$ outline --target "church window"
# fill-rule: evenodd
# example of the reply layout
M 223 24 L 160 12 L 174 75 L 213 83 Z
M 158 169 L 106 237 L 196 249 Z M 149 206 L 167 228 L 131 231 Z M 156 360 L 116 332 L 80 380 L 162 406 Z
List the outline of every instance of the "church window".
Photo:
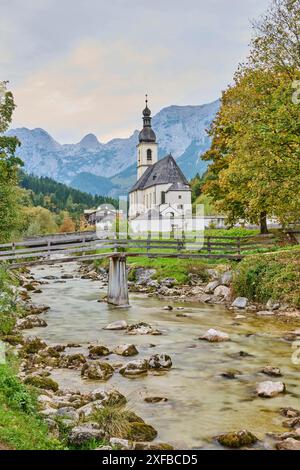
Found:
M 161 204 L 164 204 L 165 202 L 165 193 L 163 190 L 161 193 Z
M 182 199 L 182 196 L 180 195 L 177 197 L 180 199 Z
M 152 159 L 152 150 L 151 149 L 147 149 L 147 161 L 151 161 Z

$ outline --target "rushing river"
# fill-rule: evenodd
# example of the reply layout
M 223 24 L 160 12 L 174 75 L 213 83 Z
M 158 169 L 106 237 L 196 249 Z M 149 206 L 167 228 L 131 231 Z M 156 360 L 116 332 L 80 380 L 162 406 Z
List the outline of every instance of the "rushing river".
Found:
M 246 428 L 264 440 L 266 432 L 287 430 L 282 427 L 282 418 L 278 413 L 278 408 L 289 406 L 299 408 L 300 402 L 299 398 L 300 366 L 293 365 L 291 360 L 292 350 L 291 344 L 282 338 L 285 333 L 299 327 L 299 323 L 263 318 L 247 313 L 247 318 L 235 320 L 236 313 L 226 310 L 221 306 L 210 306 L 203 304 L 171 302 L 133 293 L 130 297 L 131 308 L 119 309 L 98 301 L 104 290 L 99 288 L 99 282 L 80 279 L 74 264 L 59 266 L 34 268 L 32 272 L 38 280 L 50 274 L 59 278 L 66 273 L 72 273 L 75 277 L 62 282 L 51 280 L 42 287 L 42 293 L 32 295 L 34 303 L 50 305 L 51 309 L 43 315 L 49 326 L 28 331 L 30 335 L 35 334 L 52 344 L 78 342 L 83 346 L 70 351 L 87 353 L 87 343 L 96 341 L 111 348 L 117 344 L 135 343 L 139 350 L 139 355 L 132 358 L 110 355 L 108 361 L 114 363 L 123 363 L 129 360 L 149 356 L 155 353 L 165 353 L 171 356 L 173 363 L 172 369 L 166 373 L 131 379 L 123 377 L 117 372 L 106 383 L 82 380 L 78 370 L 53 370 L 52 377 L 64 388 L 86 391 L 99 387 L 108 388 L 115 387 L 126 395 L 130 407 L 158 430 L 158 440 L 175 444 L 181 448 L 203 448 L 216 447 L 211 437 L 223 432 Z M 162 336 L 128 336 L 122 331 L 107 331 L 102 328 L 109 323 L 123 318 L 129 324 L 144 321 L 163 331 Z M 287 388 L 286 394 L 270 399 L 256 398 L 254 394 L 255 383 L 263 380 L 283 380 Z M 217 343 L 208 343 L 197 338 L 211 326 L 226 332 L 231 336 L 231 342 Z M 283 379 L 272 379 L 258 372 L 267 364 L 279 367 L 283 374 Z M 231 381 L 219 375 L 229 369 L 237 369 L 243 374 Z M 145 403 L 144 397 L 160 396 L 169 398 L 167 402 L 152 404 Z M 234 357 L 241 350 L 252 355 L 248 357 Z M 175 308 L 168 312 L 162 308 L 169 303 Z M 178 313 L 184 313 L 189 317 L 176 317 Z M 176 307 L 185 307 L 182 312 Z

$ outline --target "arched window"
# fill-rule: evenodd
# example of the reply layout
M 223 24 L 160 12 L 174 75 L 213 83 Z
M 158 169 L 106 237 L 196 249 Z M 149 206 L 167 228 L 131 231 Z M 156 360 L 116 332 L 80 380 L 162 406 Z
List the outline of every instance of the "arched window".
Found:
M 152 159 L 152 150 L 151 149 L 147 149 L 147 161 L 151 161 Z

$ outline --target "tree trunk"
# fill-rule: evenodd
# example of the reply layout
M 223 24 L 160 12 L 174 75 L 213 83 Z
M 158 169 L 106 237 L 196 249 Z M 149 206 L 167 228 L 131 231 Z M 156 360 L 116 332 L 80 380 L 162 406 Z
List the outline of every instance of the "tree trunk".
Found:
M 260 233 L 263 234 L 268 234 L 267 220 L 267 216 L 266 212 L 262 212 L 260 215 Z

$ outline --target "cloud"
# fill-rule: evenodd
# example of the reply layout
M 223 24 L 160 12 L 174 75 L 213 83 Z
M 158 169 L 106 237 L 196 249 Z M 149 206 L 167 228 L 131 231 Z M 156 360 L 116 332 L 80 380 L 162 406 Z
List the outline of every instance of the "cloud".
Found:
M 141 124 L 140 115 L 145 91 L 149 93 L 152 110 L 156 112 L 164 106 L 172 104 L 199 104 L 216 99 L 231 80 L 238 63 L 246 56 L 251 32 L 249 20 L 262 12 L 268 0 L 210 0 L 188 0 L 184 3 L 180 0 L 141 0 L 137 3 L 130 0 L 89 0 L 83 1 L 59 0 L 29 0 L 25 3 L 19 0 L 1 2 L 0 29 L 0 70 L 6 73 L 1 79 L 10 79 L 18 106 L 14 119 L 14 126 L 43 127 L 61 141 L 79 140 L 86 133 L 93 132 L 103 141 L 115 136 L 126 136 L 135 128 L 139 128 Z

